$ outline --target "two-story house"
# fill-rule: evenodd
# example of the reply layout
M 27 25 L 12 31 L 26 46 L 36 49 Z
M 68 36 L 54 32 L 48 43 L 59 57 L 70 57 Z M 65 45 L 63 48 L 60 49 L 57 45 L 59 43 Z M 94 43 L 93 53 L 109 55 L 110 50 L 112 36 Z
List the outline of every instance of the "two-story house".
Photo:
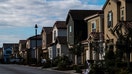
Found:
M 105 49 L 103 48 L 104 46 L 103 47 L 104 39 L 104 16 L 103 11 L 101 11 L 93 15 L 89 16 L 84 19 L 87 23 L 88 27 L 87 25 L 88 29 L 88 33 L 87 31 L 88 35 L 88 36 L 87 40 L 83 41 L 83 45 L 84 44 L 88 46 L 84 47 L 86 54 L 86 60 L 96 60 L 94 61 L 103 60 L 104 59 Z
M 122 40 L 120 39 L 123 35 L 125 38 L 125 35 L 128 36 L 126 35 L 131 33 L 129 32 L 128 34 L 128 28 L 131 29 L 132 29 L 131 26 L 132 16 L 131 12 L 132 13 L 131 9 L 132 5 L 132 0 L 107 0 L 103 8 L 104 12 L 104 34 L 106 42 L 106 44 L 107 48 L 105 49 L 109 50 L 118 51 L 116 50 L 120 48 L 115 48 L 117 47 L 116 44 L 117 41 Z M 123 57 L 126 57 L 121 60 L 123 60 L 132 61 L 131 56 L 132 58 L 132 56 L 129 51 L 127 55 L 127 52 L 124 52 Z M 123 50 L 130 50 L 125 48 L 124 48 Z M 127 42 L 124 44 L 128 43 L 130 42 Z M 115 34 L 116 32 L 116 36 Z M 127 39 L 129 39 L 128 37 Z M 121 43 L 120 41 L 119 43 Z M 128 59 L 125 59 L 126 58 Z
M 3 58 L 5 63 L 10 63 L 10 60 L 12 56 L 13 58 L 13 46 L 17 43 L 3 43 Z
M 42 36 L 41 35 L 37 35 L 37 37 L 35 36 L 29 37 L 27 40 L 26 44 L 27 52 L 26 51 L 27 55 L 27 59 L 28 63 L 36 63 L 36 61 L 40 61 L 40 59 L 39 59 L 41 54 L 42 53 L 37 53 L 42 50 L 38 48 L 40 47 L 39 46 L 43 45 L 42 44 Z M 36 46 L 37 44 L 37 48 L 36 50 Z M 37 60 L 38 58 L 39 60 Z M 39 51 L 38 52 L 38 50 L 39 50 Z
M 17 43 L 18 44 L 14 44 L 12 47 L 12 53 L 15 58 L 21 57 L 19 55 L 19 44 Z
M 19 40 L 19 53 L 22 58 L 26 60 L 27 59 L 26 48 L 26 44 L 27 40 Z
M 52 59 L 58 56 L 62 56 L 62 54 L 66 54 L 68 52 L 62 52 L 64 51 L 68 51 L 67 46 L 66 48 L 66 44 L 65 44 L 62 45 L 60 42 L 57 41 L 60 40 L 63 36 L 64 40 L 66 39 L 64 37 L 67 37 L 67 28 L 65 22 L 66 21 L 56 21 L 53 26 L 52 35 L 52 43 L 50 47 L 49 48 L 49 58 Z M 61 44 L 58 44 L 56 43 L 60 43 Z M 65 46 L 63 47 L 62 48 L 63 45 Z M 58 49 L 57 50 L 57 48 L 58 48 Z
M 69 48 L 72 48 L 76 45 L 80 43 L 82 43 L 80 42 L 87 39 L 87 24 L 84 20 L 84 18 L 92 15 L 97 13 L 97 12 L 101 10 L 69 10 L 66 20 L 67 30 L 67 39 Z M 78 63 L 82 63 L 81 62 L 79 59 L 81 59 L 81 57 L 79 57 L 78 60 Z M 73 60 L 74 62 L 76 61 L 74 60 Z M 73 56 L 74 58 L 74 55 Z
M 49 57 L 48 52 L 48 45 L 49 47 L 51 42 L 52 44 L 52 27 L 43 27 L 42 30 L 41 34 L 42 36 L 42 50 L 43 54 L 42 52 L 42 58 L 48 59 L 49 58 L 48 55 Z

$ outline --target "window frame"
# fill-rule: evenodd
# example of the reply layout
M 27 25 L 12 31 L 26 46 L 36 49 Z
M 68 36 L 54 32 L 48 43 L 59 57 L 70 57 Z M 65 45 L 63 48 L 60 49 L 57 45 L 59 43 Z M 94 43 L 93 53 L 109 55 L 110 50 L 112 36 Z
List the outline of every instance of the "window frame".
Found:
M 96 21 L 92 21 L 94 22 L 91 22 L 91 32 L 96 32 L 96 28 L 97 24 L 96 26 Z
M 107 26 L 108 28 L 113 27 L 113 12 L 111 11 L 109 11 L 107 15 L 107 19 L 108 17 L 107 22 L 108 25 Z

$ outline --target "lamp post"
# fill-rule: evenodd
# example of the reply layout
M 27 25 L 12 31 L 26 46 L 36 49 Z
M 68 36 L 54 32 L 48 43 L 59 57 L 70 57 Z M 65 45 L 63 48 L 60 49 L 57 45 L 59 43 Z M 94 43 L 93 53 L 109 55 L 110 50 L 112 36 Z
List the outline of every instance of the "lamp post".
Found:
M 35 25 L 35 36 L 36 34 L 35 43 L 36 41 L 35 45 L 36 44 L 35 48 L 36 52 L 36 65 L 38 62 L 38 55 L 37 42 L 37 29 L 38 27 L 36 23 Z

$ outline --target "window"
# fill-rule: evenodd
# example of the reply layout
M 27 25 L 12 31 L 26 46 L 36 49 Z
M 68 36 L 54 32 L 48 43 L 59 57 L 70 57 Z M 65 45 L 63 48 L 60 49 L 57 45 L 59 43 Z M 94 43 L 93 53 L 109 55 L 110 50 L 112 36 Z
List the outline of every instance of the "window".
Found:
M 54 41 L 56 38 L 56 31 L 54 31 Z
M 96 21 L 92 22 L 92 32 L 96 32 L 96 22 L 94 22 Z
M 124 18 L 124 10 L 121 10 L 121 19 L 123 22 Z
M 108 14 L 108 28 L 112 27 L 113 25 L 113 14 L 111 10 Z
M 72 26 L 69 26 L 69 32 L 72 32 Z
M 51 48 L 49 52 L 50 54 L 49 55 L 51 59 L 52 57 L 52 49 Z

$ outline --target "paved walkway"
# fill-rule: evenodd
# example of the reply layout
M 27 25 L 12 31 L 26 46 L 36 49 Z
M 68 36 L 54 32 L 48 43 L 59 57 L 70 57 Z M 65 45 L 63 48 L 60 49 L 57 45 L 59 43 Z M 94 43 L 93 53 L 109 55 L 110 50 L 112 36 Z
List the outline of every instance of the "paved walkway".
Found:
M 54 71 L 65 73 L 70 74 L 82 74 L 80 73 L 76 73 L 75 70 L 69 70 L 65 71 L 55 70 L 56 67 L 48 68 L 36 67 L 33 68 L 41 69 L 45 70 Z
M 76 73 L 75 70 L 69 70 L 65 71 L 55 70 L 55 68 L 44 68 L 44 70 L 49 70 L 54 71 L 61 72 L 69 74 L 82 74 L 80 73 Z

